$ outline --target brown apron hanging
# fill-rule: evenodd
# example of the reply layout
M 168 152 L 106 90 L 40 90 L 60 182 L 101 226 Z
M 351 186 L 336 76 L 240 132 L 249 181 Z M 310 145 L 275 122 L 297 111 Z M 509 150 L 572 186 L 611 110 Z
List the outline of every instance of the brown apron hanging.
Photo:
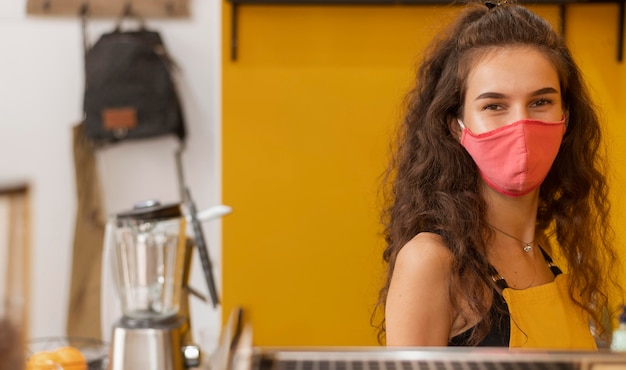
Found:
M 67 335 L 77 337 L 101 338 L 100 315 L 100 300 L 101 266 L 105 224 L 98 173 L 93 145 L 84 135 L 84 124 L 80 123 L 73 128 L 73 145 L 77 199 L 76 219 L 73 246 L 72 266 L 68 313 L 67 320 Z

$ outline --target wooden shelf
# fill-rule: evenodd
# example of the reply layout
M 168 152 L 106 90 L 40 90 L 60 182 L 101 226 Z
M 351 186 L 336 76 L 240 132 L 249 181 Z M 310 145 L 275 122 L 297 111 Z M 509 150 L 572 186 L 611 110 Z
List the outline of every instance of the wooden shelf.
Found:
M 79 16 L 85 8 L 88 13 L 89 17 L 117 17 L 124 13 L 126 9 L 130 8 L 133 12 L 139 15 L 143 18 L 182 18 L 189 17 L 189 0 L 28 0 L 27 5 L 27 14 L 38 16 Z

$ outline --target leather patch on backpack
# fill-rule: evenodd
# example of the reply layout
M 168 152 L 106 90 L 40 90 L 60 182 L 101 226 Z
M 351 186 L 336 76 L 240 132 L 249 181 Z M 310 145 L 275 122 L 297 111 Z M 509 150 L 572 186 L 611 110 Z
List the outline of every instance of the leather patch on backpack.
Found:
M 115 130 L 124 129 L 131 129 L 137 127 L 137 112 L 135 108 L 131 107 L 123 107 L 119 108 L 107 108 L 102 111 L 102 118 L 103 124 L 106 129 L 111 131 Z

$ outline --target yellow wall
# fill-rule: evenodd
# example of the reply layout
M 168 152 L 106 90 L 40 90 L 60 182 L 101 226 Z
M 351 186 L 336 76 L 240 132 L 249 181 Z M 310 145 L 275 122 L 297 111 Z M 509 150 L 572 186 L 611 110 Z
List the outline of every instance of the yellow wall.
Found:
M 234 208 L 234 213 L 224 219 L 223 250 L 223 310 L 225 319 L 232 306 L 242 305 L 254 328 L 255 345 L 376 345 L 375 330 L 368 324 L 380 284 L 382 240 L 380 233 L 377 196 L 379 177 L 385 166 L 390 135 L 401 114 L 402 99 L 410 85 L 419 53 L 445 19 L 457 12 L 454 7 L 402 6 L 240 6 L 239 11 L 239 55 L 237 61 L 230 61 L 230 4 L 224 2 L 223 22 L 223 182 L 224 202 Z M 617 24 L 617 7 L 609 5 L 568 6 L 567 37 L 611 123 L 609 135 L 613 144 L 617 144 L 612 153 L 618 179 L 614 185 L 623 184 L 626 168 L 617 158 L 624 158 L 626 140 L 622 126 L 624 85 L 623 66 L 615 61 Z M 558 11 L 554 5 L 533 8 L 556 24 Z M 617 224 L 624 225 L 622 191 L 615 191 Z M 624 233 L 619 232 L 619 242 L 623 245 Z

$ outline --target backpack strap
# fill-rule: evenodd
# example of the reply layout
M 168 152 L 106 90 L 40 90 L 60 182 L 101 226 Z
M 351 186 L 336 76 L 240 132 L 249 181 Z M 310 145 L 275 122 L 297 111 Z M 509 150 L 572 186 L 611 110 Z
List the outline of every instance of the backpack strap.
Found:
M 122 24 L 126 18 L 127 19 L 132 18 L 137 20 L 139 23 L 139 29 L 144 30 L 146 29 L 145 25 L 145 21 L 143 17 L 142 17 L 137 13 L 133 11 L 131 3 L 127 2 L 122 13 L 118 19 L 117 19 L 115 28 L 115 32 L 122 32 Z

